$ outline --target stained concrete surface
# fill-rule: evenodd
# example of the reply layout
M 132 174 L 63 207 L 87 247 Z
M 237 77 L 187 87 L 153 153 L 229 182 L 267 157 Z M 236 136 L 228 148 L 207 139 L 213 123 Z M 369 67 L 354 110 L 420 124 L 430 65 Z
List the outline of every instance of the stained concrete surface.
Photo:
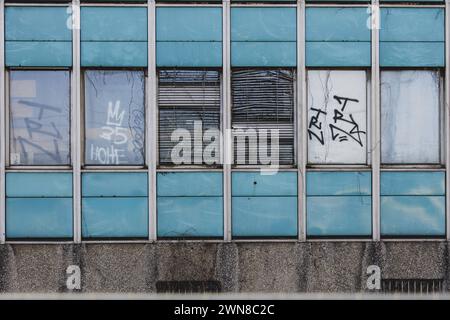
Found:
M 382 278 L 403 279 L 444 279 L 444 289 L 448 292 L 449 269 L 448 242 L 433 241 L 425 242 L 319 242 L 242 242 L 220 243 L 198 242 L 163 242 L 143 244 L 134 243 L 124 244 L 0 244 L 0 293 L 50 293 L 69 292 L 66 286 L 66 268 L 70 265 L 78 265 L 81 271 L 81 292 L 90 293 L 156 293 L 156 281 L 219 281 L 222 292 L 235 293 L 242 292 L 283 293 L 326 292 L 343 293 L 366 292 L 367 270 L 368 265 L 379 265 Z

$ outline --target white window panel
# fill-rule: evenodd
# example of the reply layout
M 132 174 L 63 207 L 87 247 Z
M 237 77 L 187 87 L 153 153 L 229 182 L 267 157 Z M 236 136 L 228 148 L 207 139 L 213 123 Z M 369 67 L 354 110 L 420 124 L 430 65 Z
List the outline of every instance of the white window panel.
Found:
M 312 164 L 367 164 L 367 80 L 365 71 L 323 70 L 310 70 L 307 77 L 308 89 L 308 125 L 307 129 L 308 139 L 308 162 Z
M 381 76 L 381 137 L 382 163 L 389 164 L 426 164 L 439 163 L 440 159 L 439 149 L 440 145 L 440 122 L 439 118 L 440 108 L 440 75 L 438 71 L 416 70 L 403 70 L 401 71 L 382 71 Z

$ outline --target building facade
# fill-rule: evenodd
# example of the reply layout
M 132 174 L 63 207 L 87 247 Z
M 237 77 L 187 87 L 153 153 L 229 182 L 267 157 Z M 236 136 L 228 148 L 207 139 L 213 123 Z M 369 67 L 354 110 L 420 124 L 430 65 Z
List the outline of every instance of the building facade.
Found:
M 80 267 L 82 292 L 149 292 L 176 291 L 187 285 L 194 291 L 247 292 L 366 292 L 370 266 L 380 267 L 382 291 L 447 291 L 450 278 L 448 249 L 450 202 L 448 169 L 450 165 L 449 64 L 450 3 L 434 0 L 414 2 L 392 1 L 195 1 L 0 1 L 0 292 L 66 292 L 67 266 Z

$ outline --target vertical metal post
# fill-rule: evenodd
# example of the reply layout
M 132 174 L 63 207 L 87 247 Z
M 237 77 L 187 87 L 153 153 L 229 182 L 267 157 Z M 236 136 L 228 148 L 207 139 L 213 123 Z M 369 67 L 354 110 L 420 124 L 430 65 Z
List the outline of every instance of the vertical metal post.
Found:
M 73 223 L 74 243 L 81 243 L 81 159 L 82 152 L 81 151 L 81 121 L 82 117 L 81 98 L 81 86 L 80 41 L 80 0 L 72 0 L 72 38 L 73 62 L 71 84 L 72 89 L 71 100 L 71 117 L 72 121 L 71 132 L 71 149 L 73 168 Z
M 232 232 L 231 227 L 232 221 L 231 216 L 232 212 L 231 207 L 231 179 L 232 147 L 231 122 L 231 71 L 230 48 L 231 44 L 230 35 L 230 21 L 231 9 L 230 0 L 223 0 L 223 15 L 222 19 L 223 27 L 223 79 L 222 102 L 223 136 L 223 194 L 224 226 L 224 241 L 231 241 L 232 237 Z
M 372 241 L 380 241 L 380 162 L 381 154 L 380 143 L 381 139 L 380 120 L 380 79 L 379 56 L 379 16 L 380 12 L 378 0 L 372 0 L 371 17 L 372 21 L 371 26 L 371 76 L 371 102 L 370 106 L 371 110 L 371 148 L 370 148 L 372 167 Z
M 450 241 L 450 174 L 449 170 L 450 166 L 450 141 L 449 137 L 450 133 L 449 131 L 450 127 L 450 90 L 449 86 L 450 82 L 450 52 L 449 48 L 450 42 L 450 0 L 446 0 L 445 5 L 445 79 L 444 83 L 445 91 L 445 100 L 444 104 L 445 108 L 444 115 L 444 130 L 445 136 L 443 137 L 445 144 L 445 158 L 446 180 L 446 189 L 445 187 L 446 195 L 446 239 Z
M 305 4 L 305 0 L 299 0 L 297 3 L 297 158 L 298 176 L 297 180 L 298 186 L 298 241 L 306 241 L 306 174 L 307 152 L 307 135 L 306 130 L 307 126 L 306 75 L 306 71 L 305 48 L 306 44 L 305 33 L 305 13 L 306 9 Z
M 6 144 L 6 140 L 5 138 L 6 134 L 5 130 L 6 126 L 5 119 L 6 115 L 5 104 L 5 72 L 4 35 L 4 0 L 0 0 L 0 129 L 1 127 L 0 136 L 0 244 L 5 243 L 6 234 L 5 204 L 5 200 L 6 194 L 5 190 L 6 186 L 5 180 Z
M 149 229 L 149 240 L 154 242 L 157 238 L 157 207 L 156 203 L 157 199 L 156 194 L 156 184 L 157 150 L 157 137 L 158 131 L 157 106 L 157 84 L 156 61 L 156 5 L 155 0 L 148 0 L 148 78 L 147 101 L 146 123 L 147 131 L 147 142 L 146 155 L 148 170 L 148 189 Z

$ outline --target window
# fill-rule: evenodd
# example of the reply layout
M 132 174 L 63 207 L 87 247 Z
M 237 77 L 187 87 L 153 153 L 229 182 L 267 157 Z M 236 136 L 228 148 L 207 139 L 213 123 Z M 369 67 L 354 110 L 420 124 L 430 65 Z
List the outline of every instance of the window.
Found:
M 266 165 L 268 161 L 273 163 L 274 158 L 278 158 L 280 165 L 294 165 L 294 71 L 290 69 L 268 69 L 264 70 L 254 69 L 237 69 L 232 72 L 232 126 L 234 138 L 234 160 L 237 165 Z
M 308 75 L 308 125 L 307 129 L 308 139 L 308 162 L 314 164 L 366 164 L 367 160 L 367 109 L 366 86 L 366 71 L 324 70 L 309 70 Z
M 145 80 L 143 71 L 91 70 L 85 72 L 85 165 L 144 165 L 145 128 L 144 105 Z
M 440 141 L 441 77 L 439 71 L 427 70 L 386 70 L 381 72 L 381 156 L 383 164 L 436 164 L 440 162 Z
M 10 72 L 10 153 L 9 157 L 11 165 L 37 165 L 41 166 L 50 165 L 70 165 L 70 78 L 69 71 L 19 71 L 15 70 Z
M 220 125 L 220 75 L 218 71 L 208 70 L 173 70 L 159 70 L 159 92 L 158 96 L 159 110 L 159 164 L 194 164 L 198 165 L 205 164 L 218 164 L 220 159 L 219 151 L 220 147 L 219 135 Z

